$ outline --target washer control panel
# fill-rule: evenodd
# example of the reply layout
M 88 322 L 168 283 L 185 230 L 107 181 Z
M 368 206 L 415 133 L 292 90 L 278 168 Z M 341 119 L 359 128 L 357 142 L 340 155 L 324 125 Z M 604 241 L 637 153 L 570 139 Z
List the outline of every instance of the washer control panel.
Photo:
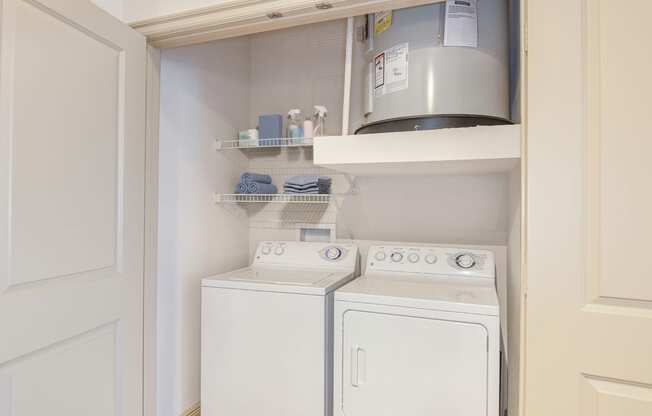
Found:
M 336 243 L 323 243 L 307 242 L 285 241 L 264 241 L 259 244 L 253 262 L 254 265 L 259 264 L 285 266 L 350 268 L 351 266 L 355 267 L 357 263 L 358 251 L 356 246 L 352 244 Z
M 369 250 L 367 260 L 367 273 L 380 272 L 415 273 L 452 276 L 456 275 L 472 277 L 495 278 L 495 262 L 494 255 L 491 251 L 460 248 L 425 246 L 402 246 L 388 245 L 386 246 L 372 246 Z

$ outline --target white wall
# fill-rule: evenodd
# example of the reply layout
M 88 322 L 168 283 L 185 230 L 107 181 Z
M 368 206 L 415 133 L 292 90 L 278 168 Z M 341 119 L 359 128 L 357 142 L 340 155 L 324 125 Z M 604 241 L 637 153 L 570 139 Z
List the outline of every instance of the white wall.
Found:
M 198 9 L 217 5 L 228 2 L 230 0 L 90 0 L 113 15 L 124 22 L 131 23 L 190 11 Z
M 358 192 L 346 199 L 340 210 L 338 221 L 338 237 L 344 238 L 407 241 L 426 243 L 440 242 L 452 244 L 487 244 L 502 245 L 506 244 L 507 228 L 507 179 L 505 175 L 449 176 L 434 176 L 407 176 L 358 178 Z
M 157 363 L 157 400 L 158 416 L 179 416 L 185 410 L 199 402 L 200 384 L 200 280 L 204 277 L 244 266 L 248 260 L 248 217 L 212 204 L 212 192 L 229 192 L 246 163 L 238 152 L 215 152 L 214 138 L 233 136 L 248 120 L 249 43 L 247 39 L 233 39 L 214 44 L 163 51 L 161 69 L 159 212 Z
M 346 238 L 458 244 L 506 244 L 508 229 L 508 195 L 506 175 L 480 175 L 476 176 L 426 176 L 357 178 L 358 193 L 338 199 L 338 208 L 318 212 L 318 207 L 299 207 L 305 211 L 304 215 L 282 211 L 274 211 L 275 206 L 256 207 L 250 211 L 251 245 L 253 249 L 259 240 L 275 238 L 296 238 L 298 232 L 274 231 L 272 220 L 286 219 L 304 223 L 337 224 L 337 238 Z M 258 34 L 251 36 L 251 77 L 249 127 L 255 127 L 258 114 L 271 113 L 285 114 L 293 106 L 308 112 L 314 104 L 324 104 L 329 108 L 328 125 L 330 134 L 338 134 L 341 130 L 341 121 L 345 43 L 345 20 L 340 20 Z M 349 186 L 342 175 L 313 168 L 310 151 L 291 149 L 283 151 L 248 151 L 249 169 L 272 174 L 279 189 L 288 174 L 317 173 L 333 176 L 335 193 L 349 192 Z
M 99 7 L 103 9 L 114 16 L 120 20 L 125 21 L 124 6 L 125 5 L 124 0 L 90 0 L 94 3 Z
M 251 60 L 252 58 L 250 100 L 250 121 L 254 126 L 260 114 L 279 113 L 285 116 L 290 108 L 300 108 L 304 115 L 311 116 L 314 105 L 325 105 L 329 110 L 327 121 L 328 134 L 340 134 L 343 96 L 346 24 L 345 19 L 257 34 L 251 36 Z
M 124 22 L 131 23 L 190 11 L 198 9 L 217 5 L 229 2 L 229 0 L 90 0 Z
M 125 7 L 125 17 L 128 22 L 135 22 L 189 11 L 230 2 L 230 0 L 126 0 Z

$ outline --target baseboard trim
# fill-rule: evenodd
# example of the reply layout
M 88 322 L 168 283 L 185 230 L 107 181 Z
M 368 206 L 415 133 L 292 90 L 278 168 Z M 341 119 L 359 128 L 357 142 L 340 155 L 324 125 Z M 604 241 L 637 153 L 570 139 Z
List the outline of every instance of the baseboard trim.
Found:
M 197 404 L 190 408 L 185 411 L 181 416 L 200 416 L 200 405 L 198 402 Z

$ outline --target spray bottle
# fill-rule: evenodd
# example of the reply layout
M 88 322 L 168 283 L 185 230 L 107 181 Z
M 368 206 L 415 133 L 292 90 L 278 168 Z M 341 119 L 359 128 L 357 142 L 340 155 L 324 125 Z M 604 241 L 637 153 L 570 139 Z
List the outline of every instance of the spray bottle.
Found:
M 286 135 L 290 144 L 299 144 L 303 142 L 303 119 L 300 109 L 291 109 L 288 113 L 288 121 Z
M 314 137 L 326 135 L 326 130 L 325 121 L 327 114 L 327 107 L 320 105 L 315 105 L 314 108 L 313 120 L 314 130 Z

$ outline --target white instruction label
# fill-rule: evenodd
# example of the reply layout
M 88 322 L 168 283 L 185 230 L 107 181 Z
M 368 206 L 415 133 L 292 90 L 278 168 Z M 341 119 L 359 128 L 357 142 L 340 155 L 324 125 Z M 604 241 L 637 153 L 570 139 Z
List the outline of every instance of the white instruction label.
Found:
M 409 48 L 408 43 L 402 43 L 390 48 L 375 56 L 374 61 L 375 69 L 374 96 L 379 97 L 386 94 L 403 90 L 408 89 L 408 67 L 409 59 L 408 54 Z
M 444 46 L 478 47 L 478 27 L 477 0 L 447 0 L 446 3 L 444 39 Z

